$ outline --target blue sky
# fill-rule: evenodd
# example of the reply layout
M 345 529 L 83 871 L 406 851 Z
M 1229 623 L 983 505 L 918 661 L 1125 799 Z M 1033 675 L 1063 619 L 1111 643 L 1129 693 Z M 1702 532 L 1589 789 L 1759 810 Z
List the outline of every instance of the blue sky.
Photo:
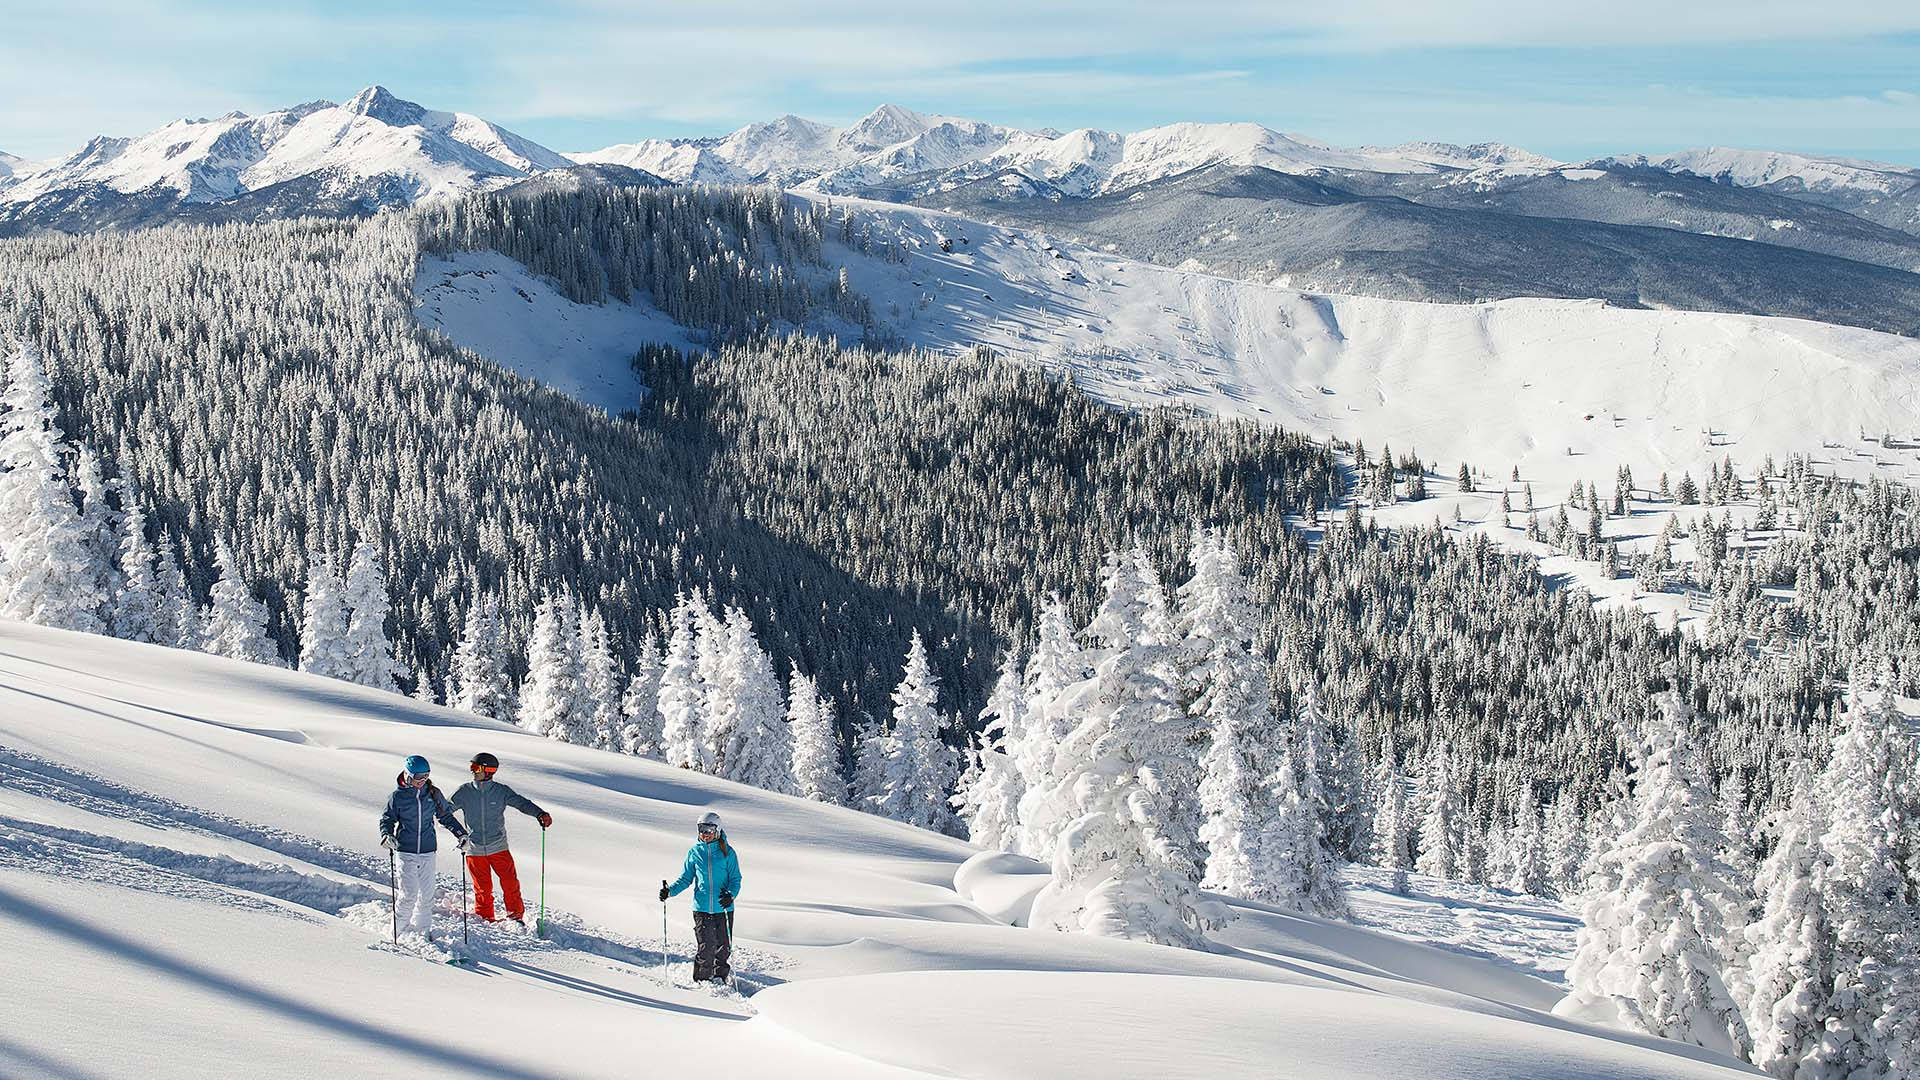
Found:
M 1179 120 L 1248 120 L 1346 145 L 1424 140 L 1508 142 L 1561 158 L 1717 144 L 1839 154 L 1920 166 L 1920 4 L 1849 0 L 1823 5 L 1773 0 L 1613 0 L 1608 4 L 1482 0 L 1362 0 L 1151 4 L 977 0 L 928 14 L 911 5 L 844 2 L 644 5 L 613 0 L 285 3 L 264 12 L 257 3 L 151 0 L 0 1 L 0 149 L 34 159 L 70 152 L 94 134 L 137 134 L 176 117 L 262 111 L 316 98 L 343 100 L 374 81 L 427 106 L 478 113 L 558 150 L 581 150 L 648 137 L 715 133 L 785 112 L 844 122 L 883 102 L 1027 127 L 1134 129 Z

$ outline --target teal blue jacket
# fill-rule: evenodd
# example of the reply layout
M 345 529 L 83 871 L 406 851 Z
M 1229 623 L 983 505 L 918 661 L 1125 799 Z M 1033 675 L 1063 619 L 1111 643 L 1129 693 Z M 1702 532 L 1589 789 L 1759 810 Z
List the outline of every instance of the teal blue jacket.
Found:
M 724 830 L 716 842 L 708 843 L 696 842 L 687 854 L 681 876 L 669 886 L 669 894 L 676 896 L 690 885 L 694 886 L 693 907 L 698 912 L 719 913 L 725 910 L 720 904 L 719 895 L 723 891 L 739 897 L 742 881 L 737 854 L 727 842 Z

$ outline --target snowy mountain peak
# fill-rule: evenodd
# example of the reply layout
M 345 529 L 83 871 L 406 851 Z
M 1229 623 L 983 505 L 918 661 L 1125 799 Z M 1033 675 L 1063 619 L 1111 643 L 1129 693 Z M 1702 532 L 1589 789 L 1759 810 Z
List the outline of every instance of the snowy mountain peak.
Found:
M 1563 163 L 1521 148 L 1502 143 L 1477 143 L 1465 146 L 1437 141 L 1419 141 L 1397 145 L 1388 151 L 1410 159 L 1448 167 L 1472 169 L 1493 166 L 1549 171 L 1560 167 Z
M 403 127 L 422 124 L 428 111 L 416 103 L 399 98 L 382 86 L 371 85 L 361 91 L 343 107 L 349 111 L 392 126 Z
M 871 151 L 893 146 L 923 134 L 936 124 L 937 120 L 893 104 L 883 104 L 843 131 L 838 141 L 850 148 Z
M 334 212 L 362 212 L 514 182 L 534 173 L 571 165 L 563 156 L 473 115 L 431 110 L 373 84 L 342 105 L 317 100 L 253 117 L 236 111 L 213 119 L 181 119 L 136 138 L 97 137 L 72 156 L 0 185 L 0 228 L 13 219 L 28 228 L 93 228 L 165 219 L 185 208 L 249 200 L 243 216 L 282 216 L 334 206 Z M 297 180 L 298 188 L 277 188 Z

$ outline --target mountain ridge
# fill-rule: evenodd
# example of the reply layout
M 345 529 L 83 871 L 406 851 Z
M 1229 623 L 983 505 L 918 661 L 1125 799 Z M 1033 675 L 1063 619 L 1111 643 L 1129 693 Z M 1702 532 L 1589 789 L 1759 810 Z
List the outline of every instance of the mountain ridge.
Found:
M 68 227 L 134 226 L 178 218 L 201 220 L 234 216 L 204 209 L 237 202 L 256 208 L 256 216 L 291 216 L 312 205 L 336 213 L 365 212 L 504 185 L 539 173 L 571 167 L 571 162 L 543 146 L 472 114 L 427 109 L 374 84 L 341 105 L 321 99 L 257 115 L 232 112 L 210 119 L 180 119 L 136 137 L 97 136 L 75 153 L 0 185 L 0 232 Z

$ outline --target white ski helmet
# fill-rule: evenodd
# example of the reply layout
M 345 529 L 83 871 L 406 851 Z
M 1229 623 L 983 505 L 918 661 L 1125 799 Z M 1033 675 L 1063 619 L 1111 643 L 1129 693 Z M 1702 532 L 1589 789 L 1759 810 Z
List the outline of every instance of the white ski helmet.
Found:
M 707 812 L 702 816 L 697 824 L 697 829 L 704 831 L 708 826 L 712 827 L 715 831 L 719 831 L 721 827 L 721 821 L 719 815 L 714 812 Z

